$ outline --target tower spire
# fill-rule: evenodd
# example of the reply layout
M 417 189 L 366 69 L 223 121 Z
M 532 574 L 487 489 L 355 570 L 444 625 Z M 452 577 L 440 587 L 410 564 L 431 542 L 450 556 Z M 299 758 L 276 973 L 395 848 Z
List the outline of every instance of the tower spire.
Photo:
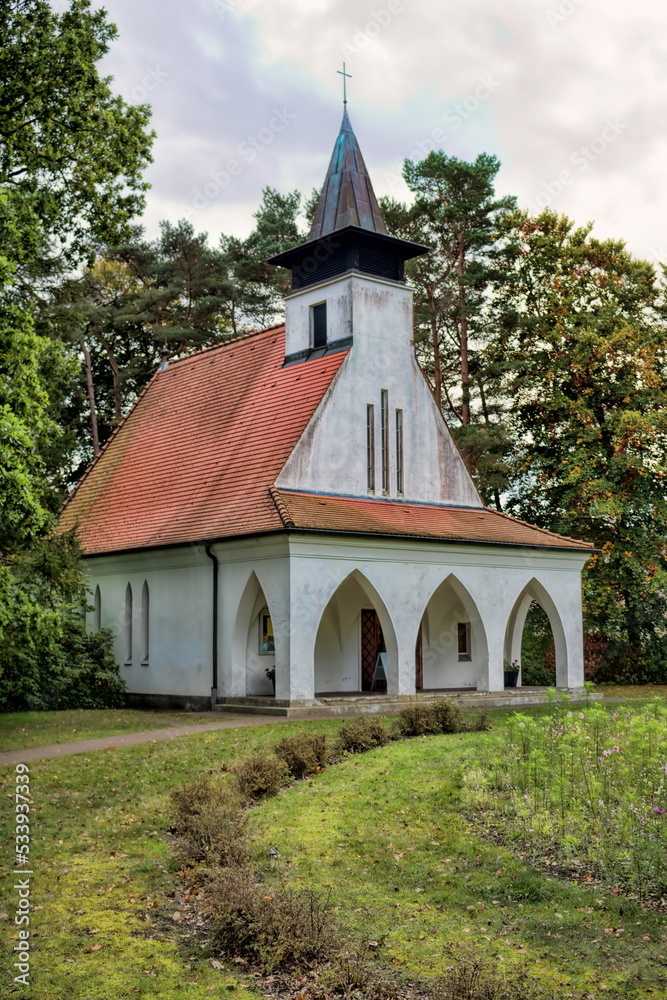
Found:
M 311 228 L 309 239 L 316 239 L 351 225 L 373 232 L 386 234 L 387 230 L 373 190 L 373 186 L 347 112 L 345 107 L 341 125 Z

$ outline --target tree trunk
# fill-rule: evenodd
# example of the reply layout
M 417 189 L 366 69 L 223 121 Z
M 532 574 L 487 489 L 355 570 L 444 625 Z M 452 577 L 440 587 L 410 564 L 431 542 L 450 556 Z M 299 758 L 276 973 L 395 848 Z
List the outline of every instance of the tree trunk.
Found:
M 462 424 L 470 424 L 469 368 L 468 349 L 468 327 L 466 311 L 465 291 L 463 283 L 464 269 L 464 245 L 463 240 L 459 239 L 458 269 L 459 287 L 460 316 L 459 320 L 460 338 L 461 373 L 462 394 L 461 417 Z
M 435 316 L 431 314 L 431 331 L 433 352 L 434 364 L 434 396 L 439 409 L 442 409 L 442 367 L 440 353 L 437 323 Z
M 84 357 L 84 364 L 87 392 L 90 410 L 90 420 L 93 451 L 95 457 L 99 454 L 100 450 L 98 426 L 92 369 L 91 356 L 85 340 L 82 338 L 79 342 L 80 348 Z
M 101 342 L 107 356 L 112 373 L 113 387 L 114 413 L 114 420 L 116 424 L 120 424 L 122 417 L 122 397 L 118 363 L 110 344 L 104 337 L 100 337 Z

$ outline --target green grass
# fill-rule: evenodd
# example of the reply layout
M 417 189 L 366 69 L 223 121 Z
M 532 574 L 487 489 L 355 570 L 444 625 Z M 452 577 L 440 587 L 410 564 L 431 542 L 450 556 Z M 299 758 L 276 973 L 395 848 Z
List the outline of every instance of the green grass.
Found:
M 171 823 L 168 790 L 197 774 L 219 773 L 222 765 L 272 743 L 304 723 L 282 724 L 209 733 L 118 749 L 110 749 L 30 765 L 33 840 L 31 850 L 34 913 L 32 927 L 35 950 L 30 990 L 5 991 L 2 996 L 49 1000 L 134 1000 L 138 997 L 180 1000 L 222 993 L 231 1000 L 246 1000 L 250 995 L 238 976 L 214 970 L 206 956 L 183 939 L 178 926 L 170 919 L 178 907 L 171 897 L 177 884 L 166 831 Z M 1 843 L 11 849 L 13 833 L 11 792 L 16 782 L 13 766 L 0 769 L 2 807 Z M 10 849 L 2 853 L 0 908 L 13 922 L 15 898 Z M 0 980 L 3 990 L 12 981 L 10 949 L 5 945 L 0 951 Z M 0 937 L 12 943 L 16 930 L 12 923 Z M 306 724 L 329 730 L 336 723 Z
M 465 942 L 566 994 L 570 988 L 587 989 L 595 997 L 613 989 L 630 998 L 667 997 L 667 935 L 663 916 L 650 912 L 597 887 L 587 887 L 548 877 L 505 849 L 477 838 L 464 817 L 458 774 L 478 764 L 480 746 L 498 741 L 497 734 L 428 737 L 399 743 L 347 761 L 261 805 L 252 814 L 253 837 L 260 857 L 268 845 L 275 844 L 281 855 L 280 865 L 291 883 L 313 886 L 324 892 L 331 891 L 342 922 L 361 938 L 382 941 L 382 957 L 414 974 L 434 973 L 450 962 L 459 942 Z
M 77 710 L 21 712 L 0 714 L 0 752 L 68 742 L 85 739 L 90 739 L 176 726 L 191 725 L 211 720 L 206 717 L 185 712 L 166 712 L 125 709 L 89 710 Z
M 630 998 L 667 998 L 667 935 L 663 919 L 607 893 L 551 879 L 502 848 L 478 839 L 465 820 L 457 773 L 476 761 L 486 742 L 500 739 L 496 733 L 425 738 L 391 745 L 330 768 L 314 779 L 296 784 L 252 812 L 251 825 L 256 853 L 265 865 L 267 848 L 276 843 L 280 852 L 278 867 L 294 885 L 308 884 L 330 890 L 341 920 L 362 938 L 380 940 L 383 959 L 418 973 L 439 969 L 457 941 L 473 941 L 487 953 L 547 981 L 589 987 L 597 999 L 598 985 L 621 986 Z M 223 995 L 235 1000 L 252 998 L 251 979 L 214 969 L 207 955 L 182 936 L 182 927 L 171 919 L 178 906 L 172 896 L 178 880 L 169 847 L 169 789 L 199 774 L 220 774 L 222 767 L 251 752 L 266 749 L 284 735 L 305 728 L 334 732 L 338 722 L 312 721 L 212 732 L 155 743 L 30 764 L 33 804 L 33 925 L 35 948 L 30 1000 L 125 1000 L 140 997 L 173 1000 Z M 2 768 L 2 843 L 10 845 L 13 768 Z M 2 911 L 14 918 L 14 876 L 2 871 Z M 1 949 L 2 983 L 11 983 L 9 948 Z M 18 988 L 6 996 L 20 998 L 25 992 Z M 16 932 L 12 924 L 3 940 Z

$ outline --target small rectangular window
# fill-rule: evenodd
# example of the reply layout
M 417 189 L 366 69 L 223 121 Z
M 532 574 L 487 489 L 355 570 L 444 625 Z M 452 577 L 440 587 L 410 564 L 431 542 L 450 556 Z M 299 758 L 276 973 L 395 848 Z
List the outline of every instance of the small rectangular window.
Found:
M 388 394 L 387 390 L 381 390 L 381 437 L 382 459 L 382 489 L 384 493 L 389 493 L 389 438 L 388 415 Z
M 314 349 L 320 348 L 326 346 L 327 342 L 327 319 L 326 302 L 312 306 L 312 320 L 313 336 L 312 341 Z
M 275 653 L 275 642 L 271 616 L 267 611 L 260 614 L 260 647 L 259 652 L 263 655 L 270 655 Z
M 402 494 L 404 491 L 403 452 L 403 411 L 397 408 L 396 413 L 396 485 L 397 493 Z
M 375 491 L 375 435 L 374 406 L 370 403 L 367 407 L 367 487 L 369 491 Z
M 470 622 L 458 622 L 458 657 L 459 661 L 471 661 L 471 626 Z

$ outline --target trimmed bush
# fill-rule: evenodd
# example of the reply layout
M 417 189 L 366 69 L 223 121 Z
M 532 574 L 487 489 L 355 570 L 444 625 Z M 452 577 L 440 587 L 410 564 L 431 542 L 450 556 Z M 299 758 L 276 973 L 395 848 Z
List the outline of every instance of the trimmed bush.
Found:
M 287 764 L 272 753 L 251 755 L 243 759 L 232 768 L 237 791 L 243 799 L 256 800 L 274 795 L 290 781 L 290 772 Z
M 245 840 L 246 814 L 237 793 L 225 782 L 220 781 L 214 782 L 205 777 L 200 777 L 171 792 L 171 799 L 176 809 L 173 848 L 178 858 L 185 863 L 207 862 L 224 867 L 245 864 L 248 859 Z
M 436 701 L 431 704 L 432 710 L 438 725 L 438 732 L 446 734 L 465 732 L 468 728 L 465 716 L 461 708 L 450 699 L 443 698 Z
M 363 753 L 390 742 L 391 736 L 381 721 L 370 716 L 361 716 L 349 720 L 343 723 L 338 732 L 337 744 L 341 751 L 351 753 Z
M 397 717 L 398 730 L 402 738 L 408 738 L 445 733 L 456 733 L 466 731 L 467 727 L 462 710 L 449 699 L 440 699 L 433 702 L 420 702 L 407 705 L 399 713 Z
M 261 883 L 248 868 L 231 868 L 220 872 L 204 889 L 205 902 L 212 915 L 211 947 L 220 956 L 244 959 L 265 972 L 281 969 L 311 968 L 313 964 L 326 961 L 334 954 L 340 945 L 340 938 L 328 902 L 322 900 L 310 890 L 297 890 Z
M 274 754 L 286 764 L 292 777 L 300 779 L 323 769 L 330 760 L 330 752 L 328 742 L 325 734 L 303 732 L 295 735 L 283 738 L 273 748 Z

